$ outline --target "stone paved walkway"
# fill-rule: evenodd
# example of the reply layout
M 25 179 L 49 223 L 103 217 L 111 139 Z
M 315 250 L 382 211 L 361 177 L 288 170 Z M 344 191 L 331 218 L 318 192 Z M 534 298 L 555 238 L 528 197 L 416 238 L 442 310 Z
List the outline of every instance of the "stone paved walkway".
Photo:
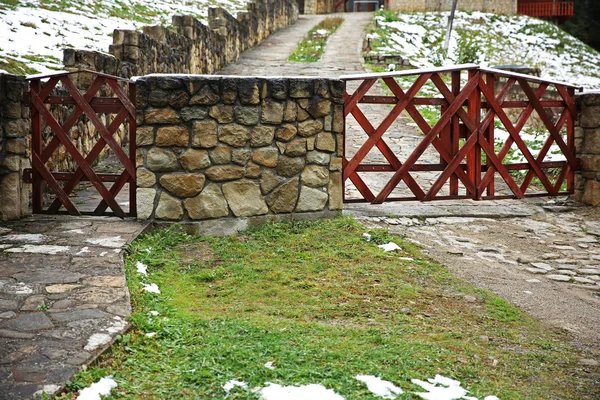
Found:
M 128 322 L 124 319 L 131 314 L 130 300 L 123 265 L 123 250 L 146 226 L 135 221 L 124 221 L 114 218 L 87 218 L 36 216 L 19 221 L 0 224 L 0 399 L 20 399 L 39 398 L 43 392 L 51 394 L 63 386 L 83 365 L 109 346 L 117 335 L 128 329 Z

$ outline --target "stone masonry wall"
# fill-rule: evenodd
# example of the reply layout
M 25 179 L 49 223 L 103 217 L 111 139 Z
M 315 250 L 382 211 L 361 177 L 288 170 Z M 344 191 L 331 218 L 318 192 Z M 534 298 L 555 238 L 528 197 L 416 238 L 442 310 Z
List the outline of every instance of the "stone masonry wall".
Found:
M 588 92 L 577 96 L 579 116 L 575 132 L 577 156 L 581 161 L 581 171 L 576 174 L 576 185 L 574 199 L 589 205 L 596 206 L 600 205 L 600 92 Z
M 247 11 L 237 13 L 237 18 L 230 15 L 224 8 L 209 8 L 208 27 L 191 16 L 175 15 L 172 19 L 172 30 L 159 26 L 145 26 L 142 31 L 115 29 L 113 36 L 113 43 L 109 49 L 110 55 L 92 51 L 68 49 L 64 51 L 64 65 L 67 70 L 90 69 L 127 78 L 155 73 L 171 73 L 211 74 L 237 60 L 242 52 L 255 46 L 276 31 L 294 22 L 298 17 L 298 6 L 295 0 L 258 0 L 248 4 Z
M 343 97 L 345 87 L 343 81 L 314 78 L 253 78 L 206 76 L 151 75 L 137 80 L 138 143 L 138 218 L 174 221 L 195 221 L 211 219 L 336 210 L 341 210 L 342 204 Z
M 30 167 L 29 154 L 29 130 L 30 126 L 29 109 L 22 105 L 23 94 L 29 86 L 23 77 L 5 74 L 0 74 L 0 215 L 0 219 L 5 221 L 22 217 L 29 213 L 29 203 L 30 185 L 23 183 L 22 170 Z
M 457 10 L 492 12 L 500 14 L 517 14 L 517 0 L 458 0 Z M 390 0 L 388 8 L 393 11 L 410 12 L 441 11 L 449 11 L 452 7 L 452 0 Z

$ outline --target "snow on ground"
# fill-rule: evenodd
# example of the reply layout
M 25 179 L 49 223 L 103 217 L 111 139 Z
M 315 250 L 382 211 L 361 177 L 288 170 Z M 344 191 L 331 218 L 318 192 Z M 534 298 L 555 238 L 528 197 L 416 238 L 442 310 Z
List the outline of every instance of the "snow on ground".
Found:
M 412 383 L 421 387 L 428 392 L 415 392 L 416 395 L 426 400 L 458 400 L 462 399 L 467 400 L 479 400 L 475 397 L 467 396 L 468 391 L 462 387 L 460 382 L 437 374 L 434 379 L 428 379 L 426 382 L 418 379 L 411 379 Z M 483 400 L 498 400 L 498 398 L 494 396 L 488 396 Z
M 382 398 L 387 399 L 394 399 L 398 395 L 403 393 L 403 391 L 392 383 L 388 381 L 383 380 L 377 377 L 369 375 L 357 375 L 355 378 L 360 381 L 364 382 L 367 386 L 368 390 L 375 395 Z
M 106 51 L 112 42 L 113 29 L 137 29 L 145 25 L 170 25 L 172 16 L 176 14 L 190 14 L 205 22 L 209 6 L 221 6 L 234 15 L 239 11 L 245 10 L 249 0 L 157 0 L 150 2 L 139 0 L 106 0 L 102 1 L 90 0 L 21 0 L 16 7 L 0 2 L 0 70 L 14 70 L 15 66 L 27 67 L 26 74 L 45 73 L 62 69 L 63 48 L 75 48 Z
M 591 89 L 600 89 L 600 53 L 550 23 L 530 17 L 513 15 L 509 16 L 478 12 L 470 13 L 459 11 L 456 16 L 453 33 L 450 43 L 449 58 L 444 60 L 442 46 L 444 42 L 448 12 L 410 13 L 399 14 L 393 18 L 376 17 L 381 28 L 381 40 L 374 44 L 374 51 L 379 54 L 399 54 L 407 58 L 417 67 L 428 67 L 473 62 L 484 66 L 507 65 L 519 65 L 541 68 L 543 78 L 556 80 Z
M 235 379 L 233 379 L 229 381 L 223 386 L 223 388 L 227 394 L 235 387 L 237 386 L 247 390 L 249 388 L 248 387 L 247 383 L 239 381 Z
M 91 386 L 81 390 L 77 400 L 101 400 L 101 396 L 109 396 L 112 389 L 118 386 L 116 382 L 112 379 L 113 378 L 109 376 L 102 378 L 97 382 L 92 384 Z
M 308 399 L 315 400 L 344 400 L 344 398 L 338 394 L 335 393 L 333 389 L 328 389 L 321 385 L 313 384 L 302 386 L 282 386 L 278 384 L 267 383 L 268 386 L 258 391 L 259 394 L 262 400 L 304 400 Z

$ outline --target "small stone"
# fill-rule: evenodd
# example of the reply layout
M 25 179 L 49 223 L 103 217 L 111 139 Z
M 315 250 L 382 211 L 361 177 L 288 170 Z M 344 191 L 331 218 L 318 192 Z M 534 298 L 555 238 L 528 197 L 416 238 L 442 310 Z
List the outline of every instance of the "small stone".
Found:
M 261 215 L 268 213 L 269 209 L 263 198 L 258 184 L 250 181 L 239 181 L 223 184 L 223 192 L 228 204 L 235 216 L 242 217 Z
M 600 275 L 587 275 L 586 278 L 591 279 L 595 281 L 600 281 Z
M 211 148 L 217 146 L 217 125 L 215 121 L 194 121 L 192 128 L 192 138 L 191 143 L 192 147 Z
M 6 323 L 6 327 L 14 330 L 21 331 L 27 331 L 49 329 L 54 327 L 54 326 L 48 317 L 44 313 L 40 312 L 36 312 L 32 313 L 26 313 L 19 315 L 15 318 L 11 320 Z
M 0 329 L 0 337 L 15 339 L 30 339 L 34 338 L 34 334 L 4 329 Z
M 23 311 L 36 311 L 39 307 L 43 307 L 45 304 L 45 296 L 43 295 L 35 295 L 27 298 L 24 303 L 20 310 Z
M 543 269 L 533 268 L 526 268 L 526 270 L 534 274 L 545 274 L 549 271 Z
M 263 101 L 262 106 L 261 122 L 267 124 L 280 125 L 283 121 L 283 115 L 284 111 L 283 104 L 278 102 L 270 101 Z
M 155 212 L 156 218 L 160 219 L 169 220 L 180 220 L 183 216 L 183 209 L 180 201 L 177 199 L 163 192 L 160 196 L 158 205 Z
M 219 146 L 210 151 L 210 158 L 213 164 L 228 164 L 231 160 L 231 149 L 227 146 Z
M 561 275 L 575 276 L 577 274 L 574 271 L 570 270 L 556 270 L 555 273 Z
M 174 110 L 169 108 L 162 108 L 160 109 L 149 109 L 145 110 L 144 115 L 144 119 L 145 123 L 150 124 L 175 124 L 179 122 L 179 117 L 178 113 Z
M 577 246 L 584 249 L 588 249 L 589 247 L 589 245 L 584 243 L 578 243 Z
M 156 178 L 155 174 L 148 170 L 144 168 L 138 168 L 136 172 L 136 183 L 138 187 L 140 187 L 145 188 L 154 186 L 156 182 Z
M 304 158 L 300 157 L 287 157 L 283 156 L 278 162 L 276 170 L 279 175 L 285 177 L 292 177 L 296 175 L 301 172 L 304 168 L 305 162 Z
M 201 120 L 207 117 L 208 112 L 206 108 L 197 106 L 193 106 L 189 107 L 186 107 L 180 110 L 180 115 L 183 120 L 187 122 L 193 120 Z
M 469 302 L 476 302 L 477 300 L 478 299 L 474 296 L 473 296 L 468 295 L 463 297 L 464 301 Z
M 209 84 L 206 84 L 190 99 L 189 104 L 192 105 L 212 105 L 218 103 L 220 99 L 218 95 L 214 92 Z
M 185 91 L 179 90 L 178 91 L 174 91 L 171 95 L 169 99 L 169 104 L 174 108 L 179 109 L 185 106 L 189 103 L 190 97 Z
M 244 147 L 250 136 L 249 130 L 245 126 L 236 124 L 228 124 L 220 127 L 219 132 L 219 140 L 230 145 L 234 147 Z
M 330 174 L 330 181 L 328 186 L 329 198 L 329 210 L 343 210 L 343 197 L 342 172 L 335 172 Z
M 261 173 L 261 167 L 258 165 L 251 162 L 246 166 L 245 171 L 245 177 L 253 179 L 259 178 Z
M 137 128 L 136 133 L 136 146 L 148 146 L 154 144 L 154 126 L 146 126 L 144 127 Z
M 572 279 L 570 276 L 562 275 L 556 275 L 552 274 L 550 275 L 546 275 L 547 278 L 556 281 L 564 282 L 568 282 Z
M 531 283 L 540 283 L 541 281 L 537 279 L 529 279 L 527 280 L 526 281 L 526 282 Z
M 242 148 L 234 148 L 232 151 L 232 162 L 239 165 L 244 166 L 251 160 L 252 156 L 252 151 L 248 149 Z
M 154 205 L 156 194 L 156 189 L 152 188 L 138 188 L 136 191 L 137 215 L 137 220 L 147 220 L 151 216 L 154 209 Z
M 278 163 L 279 153 L 278 149 L 272 148 L 262 148 L 255 151 L 253 155 L 252 160 L 254 163 L 268 167 L 276 167 Z
M 550 247 L 555 248 L 559 250 L 566 251 L 574 251 L 577 249 L 572 246 L 556 245 L 552 245 L 548 247 Z
M 268 146 L 272 144 L 274 138 L 275 132 L 275 127 L 267 126 L 257 126 L 252 129 L 250 144 L 251 147 L 259 147 Z
M 279 185 L 283 180 L 279 177 L 271 170 L 265 170 L 261 175 L 260 186 L 261 184 L 261 192 L 265 195 L 269 193 Z
M 448 254 L 462 256 L 464 253 L 462 251 L 454 249 L 449 249 L 451 250 L 447 250 L 447 252 Z
M 332 171 L 337 171 L 341 172 L 343 168 L 342 165 L 342 158 L 337 157 L 333 157 L 335 158 L 332 158 L 330 163 L 329 166 L 329 170 Z
M 146 167 L 152 171 L 159 172 L 168 172 L 177 170 L 179 166 L 177 159 L 175 155 L 171 150 L 158 148 L 151 148 L 148 152 L 147 156 L 147 160 Z
M 325 206 L 328 199 L 328 195 L 320 190 L 304 186 L 301 190 L 297 206 L 295 210 L 299 212 L 308 211 L 318 211 L 322 210 Z
M 234 121 L 233 114 L 233 110 L 232 106 L 226 105 L 217 105 L 210 108 L 209 114 L 212 118 L 216 119 L 218 123 L 222 124 L 226 123 L 230 123 Z
M 156 146 L 188 146 L 189 138 L 189 133 L 187 127 L 183 126 L 166 126 L 158 129 L 156 139 Z
M 284 152 L 285 155 L 293 157 L 302 156 L 306 154 L 307 152 L 306 143 L 306 139 L 302 138 L 293 141 L 288 144 Z
M 545 253 L 541 255 L 541 258 L 545 260 L 550 260 L 557 259 L 561 257 L 561 255 L 557 253 Z
M 595 284 L 595 281 L 587 278 L 574 276 L 576 277 L 573 277 L 574 282 L 578 283 L 587 284 Z
M 303 184 L 312 187 L 321 187 L 325 185 L 329 182 L 329 173 L 328 168 L 314 165 L 310 165 L 305 167 L 303 171 L 301 176 Z
M 580 359 L 579 362 L 580 365 L 589 366 L 599 366 L 600 364 L 599 362 L 593 359 Z
M 321 99 L 317 97 L 313 97 L 309 102 L 307 110 L 313 118 L 317 118 L 327 116 L 330 114 L 331 108 L 331 102 L 328 100 Z
M 485 248 L 480 249 L 481 252 L 495 253 L 498 254 L 502 253 L 502 250 L 497 248 L 489 247 Z
M 329 153 L 316 151 L 311 151 L 307 153 L 307 157 L 306 158 L 308 163 L 312 164 L 327 165 L 329 164 L 331 159 L 331 155 Z
M 95 286 L 118 287 L 123 287 L 127 284 L 124 276 L 97 276 L 84 279 L 83 283 L 86 285 Z
M 234 110 L 234 117 L 236 122 L 243 125 L 254 125 L 258 124 L 259 120 L 259 109 L 256 107 L 236 107 Z
M 297 117 L 297 104 L 293 101 L 288 101 L 287 103 L 286 101 L 286 106 L 284 114 L 284 121 L 289 122 L 295 121 Z
M 10 319 L 16 317 L 16 316 L 15 312 L 11 311 L 8 311 L 0 313 L 0 319 Z
M 213 166 L 205 171 L 205 175 L 210 181 L 217 182 L 227 181 L 239 179 L 244 176 L 244 170 L 242 167 L 230 166 Z
M 550 265 L 546 263 L 541 263 L 538 262 L 534 263 L 529 264 L 536 269 L 541 269 L 546 271 L 550 271 L 554 269 Z
M 55 285 L 50 285 L 45 288 L 47 293 L 50 294 L 66 293 L 67 292 L 83 287 L 83 285 L 77 284 L 59 284 Z
M 18 302 L 14 300 L 12 300 L 0 299 L 0 310 L 17 310 L 18 306 Z
M 281 141 L 287 142 L 291 140 L 296 136 L 298 131 L 296 127 L 290 124 L 285 124 L 284 126 L 278 129 L 277 128 L 276 136 L 278 140 L 283 140 Z
M 581 268 L 583 269 L 578 269 L 577 272 L 578 274 L 589 275 L 600 275 L 600 269 L 590 268 Z
M 575 270 L 579 268 L 581 268 L 582 267 L 578 265 L 566 264 L 558 264 L 556 268 L 560 270 Z
M 181 165 L 183 169 L 189 172 L 193 172 L 198 171 L 205 168 L 208 168 L 211 164 L 207 150 L 187 149 L 180 157 Z
M 220 189 L 217 184 L 210 184 L 204 189 L 200 195 L 194 198 L 189 198 L 184 201 L 184 205 L 191 219 L 200 220 L 205 219 L 225 217 L 229 215 L 229 210 L 227 202 Z
M 201 174 L 165 174 L 160 179 L 161 185 L 173 195 L 179 197 L 193 197 L 200 193 L 204 185 L 205 180 L 205 176 Z
M 299 191 L 298 187 L 299 179 L 295 178 L 277 188 L 268 198 L 267 203 L 273 213 L 289 213 L 293 211 L 296 206 Z
M 300 136 L 307 137 L 313 136 L 317 134 L 323 130 L 323 124 L 318 120 L 309 120 L 298 123 L 297 131 Z

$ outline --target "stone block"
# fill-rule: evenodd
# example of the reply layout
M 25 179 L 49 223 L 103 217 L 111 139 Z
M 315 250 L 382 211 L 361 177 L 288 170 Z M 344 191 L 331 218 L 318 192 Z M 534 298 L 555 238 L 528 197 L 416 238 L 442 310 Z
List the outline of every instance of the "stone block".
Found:
M 342 172 L 335 172 L 331 173 L 328 187 L 329 199 L 329 210 L 343 210 L 343 197 Z
M 253 162 L 249 162 L 251 163 L 248 163 L 245 169 L 245 177 L 252 179 L 255 179 L 260 177 L 261 173 L 261 167 Z
M 169 105 L 174 108 L 179 109 L 180 109 L 188 105 L 190 100 L 190 97 L 188 93 L 182 90 L 175 90 L 177 91 L 173 91 L 169 97 Z
M 329 100 L 323 99 L 319 97 L 313 97 L 310 101 L 307 110 L 312 117 L 315 118 L 323 117 L 330 114 L 331 108 L 331 103 Z
M 576 96 L 583 106 L 600 106 L 600 92 L 593 92 L 591 93 L 585 93 L 576 95 Z
M 179 169 L 177 158 L 173 152 L 167 149 L 151 148 L 147 154 L 146 167 L 152 171 L 157 172 L 166 172 L 175 171 Z
M 0 176 L 0 196 L 2 197 L 2 201 L 0 201 L 0 219 L 4 221 L 17 219 L 23 216 L 28 210 L 21 210 L 21 197 L 20 195 L 22 183 L 18 172 L 16 172 Z
M 154 210 L 154 205 L 156 194 L 156 189 L 152 188 L 139 188 L 136 190 L 137 218 L 140 220 L 146 220 L 150 218 Z
M 252 150 L 247 149 L 243 148 L 233 148 L 231 154 L 232 152 L 232 162 L 238 165 L 246 166 L 245 165 L 251 160 L 252 156 Z
M 277 129 L 277 131 L 276 136 L 278 140 L 283 140 L 281 141 L 287 142 L 291 140 L 295 137 L 296 137 L 298 131 L 297 129 L 294 125 L 290 124 L 286 124 L 282 127 Z
M 2 106 L 2 112 L 3 118 L 8 119 L 18 119 L 22 117 L 22 110 L 21 103 L 19 102 L 14 102 L 6 101 Z
M 196 220 L 209 219 L 225 217 L 229 215 L 229 210 L 227 202 L 218 185 L 214 184 L 210 184 L 196 197 L 184 200 L 184 206 L 190 218 Z
M 6 149 L 8 153 L 24 155 L 28 153 L 29 147 L 29 143 L 27 138 L 20 138 L 16 139 L 6 139 Z
M 321 187 L 327 185 L 329 181 L 329 172 L 328 168 L 321 166 L 313 165 L 309 165 L 304 168 L 301 175 L 301 179 L 303 184 L 307 186 L 314 187 Z
M 5 168 L 10 171 L 17 172 L 19 172 L 21 168 L 21 156 L 17 155 L 9 155 L 4 158 L 4 160 L 0 166 L 4 167 Z
M 314 94 L 323 98 L 327 99 L 330 97 L 329 86 L 328 81 L 325 79 L 315 79 L 314 82 Z
M 282 156 L 278 162 L 276 170 L 279 175 L 283 177 L 292 177 L 300 173 L 304 169 L 305 163 L 305 159 L 302 157 L 290 157 Z
M 197 195 L 202 191 L 205 181 L 205 176 L 202 174 L 163 174 L 160 179 L 160 184 L 168 191 L 175 196 L 180 197 L 192 197 Z
M 278 150 L 274 148 L 260 148 L 254 152 L 251 160 L 257 164 L 262 165 L 268 167 L 273 167 L 277 166 L 279 154 Z
M 329 166 L 329 170 L 332 171 L 342 171 L 343 168 L 342 159 L 341 157 L 336 157 L 332 158 L 330 163 Z
M 223 103 L 228 104 L 234 104 L 237 98 L 237 88 L 236 79 L 227 78 L 223 78 L 220 82 L 220 92 Z
M 255 126 L 252 130 L 251 134 L 250 145 L 252 147 L 259 147 L 268 146 L 272 144 L 274 138 L 275 132 L 275 127 L 269 126 Z
M 600 128 L 600 106 L 585 106 L 581 108 L 580 119 L 580 126 L 584 128 Z
M 317 135 L 315 146 L 318 150 L 330 152 L 335 152 L 336 148 L 336 140 L 332 134 L 323 132 Z
M 305 110 L 299 107 L 297 109 L 297 116 L 296 120 L 299 122 L 306 121 L 309 117 L 310 119 L 310 114 Z
M 228 124 L 220 127 L 218 136 L 220 141 L 228 144 L 234 147 L 244 147 L 250 137 L 249 129 L 244 126 L 236 124 Z
M 261 173 L 261 177 L 260 184 L 261 188 L 261 192 L 265 195 L 269 193 L 279 185 L 284 180 L 277 175 L 271 170 L 267 169 Z
M 136 146 L 148 146 L 154 144 L 154 126 L 144 126 L 137 128 L 136 133 Z
M 287 101 L 285 107 L 284 118 L 283 118 L 285 122 L 291 122 L 296 121 L 298 113 L 297 108 L 297 104 L 293 101 Z
M 312 164 L 325 165 L 329 165 L 331 157 L 330 153 L 315 151 L 311 151 L 307 153 L 307 163 Z
M 584 204 L 590 205 L 594 207 L 600 205 L 600 182 L 593 180 L 588 180 L 585 185 L 585 187 L 582 200 Z
M 274 213 L 290 213 L 294 211 L 298 200 L 299 186 L 299 178 L 295 178 L 283 184 L 273 191 L 273 192 L 266 201 L 270 209 Z
M 162 192 L 159 199 L 158 205 L 155 212 L 155 216 L 157 219 L 170 220 L 181 220 L 183 216 L 183 209 L 181 201 L 171 196 L 164 192 Z
M 193 172 L 198 171 L 205 168 L 208 168 L 211 164 L 207 150 L 187 149 L 180 157 L 180 161 L 183 169 L 189 172 Z
M 312 97 L 314 91 L 313 88 L 313 81 L 310 79 L 291 79 L 289 82 L 289 96 L 292 98 L 308 98 Z
M 229 123 L 233 122 L 233 107 L 229 105 L 217 105 L 210 108 L 209 115 L 216 120 L 219 124 Z
M 332 131 L 336 133 L 342 133 L 344 130 L 345 121 L 344 119 L 343 106 L 341 106 L 337 105 L 333 107 L 333 112 Z
M 169 105 L 169 92 L 163 90 L 157 89 L 150 91 L 149 95 L 148 96 L 148 102 L 151 106 L 158 107 L 164 107 Z
M 215 92 L 209 84 L 204 84 L 189 101 L 189 105 L 214 105 L 219 103 L 220 99 L 219 95 Z
M 600 155 L 596 156 L 597 155 L 583 155 L 580 157 L 581 161 L 581 166 L 583 171 L 589 171 L 600 172 Z
M 287 145 L 284 154 L 288 156 L 294 157 L 301 156 L 305 155 L 307 153 L 306 140 L 305 138 L 301 138 L 294 140 Z
M 284 108 L 282 103 L 271 101 L 266 100 L 262 102 L 261 122 L 268 124 L 279 125 L 282 123 L 283 119 Z
M 267 205 L 261 193 L 259 185 L 257 183 L 249 181 L 239 181 L 237 182 L 231 182 L 223 184 L 223 193 L 230 208 L 235 216 L 240 217 L 246 217 L 267 214 L 269 210 Z
M 345 81 L 339 80 L 330 80 L 329 82 L 330 86 L 330 90 L 331 96 L 338 99 L 338 103 L 340 99 L 343 103 L 343 99 L 346 85 Z
M 207 108 L 200 106 L 188 106 L 190 107 L 185 107 L 181 109 L 180 114 L 182 120 L 187 122 L 191 120 L 201 120 L 205 118 L 208 114 Z
M 189 140 L 189 134 L 187 126 L 176 125 L 178 126 L 167 126 L 158 128 L 156 138 L 156 145 L 159 146 L 182 146 L 180 147 L 188 146 Z
M 585 132 L 583 148 L 582 153 L 585 154 L 600 154 L 600 129 L 586 129 Z
M 210 151 L 210 158 L 213 164 L 227 164 L 231 162 L 231 149 L 227 146 L 219 146 Z
M 245 78 L 238 81 L 238 93 L 239 99 L 241 104 L 250 105 L 256 105 L 260 103 L 260 96 L 258 84 L 258 80 L 254 78 Z
M 234 110 L 234 118 L 237 123 L 244 125 L 254 125 L 258 124 L 259 120 L 259 109 L 256 107 L 236 107 Z
M 25 137 L 29 135 L 29 127 L 30 129 L 29 121 L 25 119 L 15 119 L 17 120 L 12 120 L 5 122 L 4 127 L 4 133 L 7 138 L 18 138 Z
M 151 187 L 155 185 L 156 181 L 156 177 L 154 173 L 144 168 L 138 168 L 136 172 L 136 183 L 138 187 L 145 188 Z
M 314 188 L 303 186 L 300 192 L 300 194 L 296 208 L 296 212 L 319 211 L 324 209 L 326 205 L 328 198 L 328 194 L 324 192 Z
M 244 170 L 242 167 L 230 166 L 213 166 L 205 171 L 206 177 L 210 180 L 214 182 L 230 181 L 242 178 L 244 175 Z
M 146 124 L 174 124 L 179 123 L 179 117 L 178 113 L 174 110 L 170 108 L 161 108 L 159 109 L 146 109 L 144 112 L 144 120 Z
M 317 120 L 306 120 L 308 121 L 298 122 L 298 133 L 300 136 L 307 137 L 313 136 L 317 134 L 323 130 L 323 125 L 321 121 Z
M 192 147 L 211 148 L 217 146 L 217 125 L 215 121 L 194 121 L 192 128 L 192 138 L 191 143 Z

